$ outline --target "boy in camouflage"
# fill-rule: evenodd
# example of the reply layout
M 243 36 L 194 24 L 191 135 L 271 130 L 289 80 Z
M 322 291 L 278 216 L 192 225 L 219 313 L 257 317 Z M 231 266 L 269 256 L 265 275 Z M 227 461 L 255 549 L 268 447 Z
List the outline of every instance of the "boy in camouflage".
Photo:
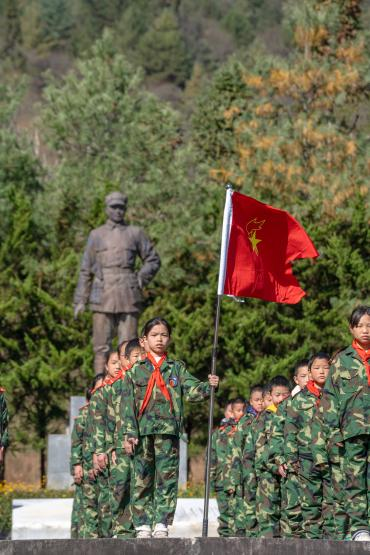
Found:
M 93 463 L 96 479 L 98 494 L 99 521 L 100 529 L 100 537 L 111 537 L 112 533 L 112 497 L 110 479 L 110 471 L 108 457 L 104 450 L 100 450 L 99 439 L 105 437 L 106 421 L 106 412 L 108 393 L 112 383 L 120 371 L 120 363 L 117 351 L 113 350 L 107 354 L 107 361 L 105 367 L 106 375 L 102 387 L 98 388 L 93 394 L 90 402 L 87 425 L 90 439 L 91 439 L 91 451 L 94 453 L 93 458 Z
M 244 414 L 245 404 L 242 399 L 236 399 L 227 405 L 225 409 L 225 417 L 221 422 L 220 426 L 212 435 L 211 459 L 210 476 L 211 484 L 215 492 L 220 516 L 219 519 L 218 534 L 222 537 L 233 537 L 237 535 L 236 527 L 237 489 L 240 483 L 239 477 L 235 477 L 233 455 L 233 439 L 236 429 L 238 420 Z M 226 418 L 227 409 L 231 404 L 231 417 Z
M 80 408 L 78 416 L 75 418 L 71 438 L 71 456 L 70 461 L 71 473 L 73 477 L 75 488 L 71 519 L 71 538 L 73 539 L 82 537 L 83 511 L 82 512 L 83 502 L 83 491 L 82 487 L 83 479 L 83 443 L 86 420 L 88 409 L 88 404 L 91 397 L 91 391 L 89 388 L 86 393 L 86 404 Z
M 138 537 L 150 537 L 153 528 L 153 537 L 168 537 L 168 525 L 172 523 L 176 507 L 177 497 L 179 454 L 179 437 L 183 430 L 184 411 L 183 402 L 184 398 L 192 402 L 200 402 L 210 395 L 210 386 L 218 386 L 218 377 L 210 375 L 207 382 L 201 382 L 187 371 L 182 361 L 168 359 L 166 353 L 170 340 L 171 328 L 167 321 L 161 318 L 154 318 L 145 324 L 142 336 L 147 342 L 148 351 L 146 360 L 136 362 L 123 382 L 118 435 L 117 446 L 124 446 L 127 454 L 133 455 L 134 477 L 132 488 L 132 507 L 133 521 Z
M 276 414 L 279 404 L 290 395 L 290 390 L 289 381 L 283 376 L 276 376 L 271 381 L 269 385 L 272 403 L 265 410 L 257 420 L 253 430 L 254 436 L 253 440 L 255 456 L 254 461 L 257 480 L 256 505 L 256 512 L 258 527 L 258 537 L 280 537 L 280 504 L 281 500 L 280 489 L 280 477 L 278 473 L 278 466 L 275 464 L 271 465 L 269 458 L 272 438 L 272 430 L 274 422 L 277 418 Z
M 125 375 L 130 369 L 132 365 L 140 359 L 143 354 L 143 350 L 138 339 L 134 339 L 126 343 L 124 351 L 125 357 L 120 356 L 120 361 L 124 360 L 125 366 L 121 367 L 121 371 L 119 375 L 112 384 L 109 390 L 108 402 L 106 420 L 106 452 L 111 452 L 111 475 L 112 497 L 112 531 L 114 536 L 121 539 L 130 538 L 135 536 L 135 531 L 132 522 L 132 517 L 130 503 L 131 467 L 131 459 L 125 452 L 121 445 L 116 447 L 116 432 L 120 411 L 119 403 L 121 399 L 122 387 Z
M 291 392 L 291 395 L 279 404 L 272 426 L 271 439 L 268 458 L 270 467 L 278 470 L 280 477 L 280 494 L 281 498 L 280 517 L 280 532 L 282 537 L 301 537 L 302 517 L 299 502 L 299 488 L 296 474 L 288 472 L 284 454 L 285 437 L 284 434 L 284 428 L 288 406 L 290 406 L 292 399 L 300 390 L 304 388 L 308 380 L 308 361 L 302 360 L 296 364 L 293 376 L 293 380 L 296 385 Z
M 72 437 L 71 460 L 71 468 L 76 486 L 75 495 L 75 499 L 72 512 L 72 537 L 87 538 L 99 538 L 98 523 L 98 513 L 96 487 L 94 483 L 95 479 L 92 466 L 92 454 L 88 446 L 89 442 L 87 424 L 89 402 L 81 408 L 78 416 L 75 421 Z M 104 374 L 97 374 L 94 379 L 91 389 L 88 394 L 89 400 L 94 389 L 100 387 L 103 382 Z
M 333 537 L 334 532 L 332 512 L 333 508 L 330 474 L 327 468 L 319 469 L 313 464 L 312 439 L 312 426 L 315 413 L 320 402 L 322 392 L 329 370 L 329 356 L 325 353 L 317 353 L 311 357 L 308 365 L 310 379 L 306 385 L 288 404 L 284 430 L 285 438 L 285 447 L 284 451 L 286 466 L 290 473 L 297 476 L 299 487 L 299 503 L 302 515 L 302 537 L 309 539 L 316 539 Z
M 370 381 L 370 306 L 359 306 L 353 311 L 349 320 L 350 330 L 353 340 L 351 345 L 337 353 L 332 362 L 321 400 L 319 411 L 325 424 L 331 431 L 333 446 L 339 449 L 343 449 L 343 470 L 345 482 L 344 501 L 349 519 L 347 532 L 348 536 L 356 535 L 356 539 L 370 540 L 369 530 L 370 526 L 369 518 L 370 490 L 369 478 L 370 474 L 370 397 L 369 393 Z
M 237 425 L 237 430 L 233 439 L 233 445 L 234 467 L 236 464 L 239 471 L 239 494 L 237 497 L 236 528 L 238 531 L 238 535 L 245 535 L 248 537 L 256 537 L 256 531 L 255 503 L 256 489 L 256 481 L 254 467 L 254 452 L 252 457 L 250 457 L 250 442 L 253 423 L 264 410 L 263 395 L 263 386 L 257 385 L 251 388 L 249 403 L 246 412 L 240 419 Z

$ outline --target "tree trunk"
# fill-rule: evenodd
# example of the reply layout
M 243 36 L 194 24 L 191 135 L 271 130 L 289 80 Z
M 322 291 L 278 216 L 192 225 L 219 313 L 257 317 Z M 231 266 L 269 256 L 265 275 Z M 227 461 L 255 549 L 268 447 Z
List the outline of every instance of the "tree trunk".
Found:
M 40 451 L 40 485 L 43 490 L 46 486 L 46 451 L 45 447 L 42 447 Z

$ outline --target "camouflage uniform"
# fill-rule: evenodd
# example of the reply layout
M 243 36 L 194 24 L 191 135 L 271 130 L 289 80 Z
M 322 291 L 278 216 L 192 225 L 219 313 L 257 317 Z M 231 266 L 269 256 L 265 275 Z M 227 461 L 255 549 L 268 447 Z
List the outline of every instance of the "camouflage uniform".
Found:
M 80 409 L 79 415 L 75 418 L 74 425 L 71 437 L 71 456 L 70 463 L 72 476 L 74 476 L 74 466 L 79 465 L 83 466 L 83 442 L 87 413 L 88 409 L 88 405 L 86 405 Z M 83 520 L 83 488 L 82 484 L 75 484 L 75 490 L 71 520 L 71 539 L 82 537 L 81 531 Z
M 289 402 L 287 413 L 285 425 L 285 458 L 289 470 L 297 473 L 299 486 L 300 502 L 302 514 L 302 523 L 303 537 L 310 539 L 319 539 L 323 537 L 332 537 L 334 532 L 332 515 L 333 511 L 333 503 L 329 470 L 325 467 L 319 468 L 313 464 L 312 443 L 312 421 L 320 398 L 306 387 Z
M 258 416 L 253 413 L 249 412 L 238 421 L 236 433 L 233 438 L 234 450 L 233 448 L 234 467 L 238 465 L 239 469 L 239 473 L 240 493 L 237 497 L 236 518 L 236 529 L 238 535 L 245 535 L 248 537 L 256 537 L 257 533 L 256 506 L 256 489 L 257 485 L 254 466 L 254 444 L 251 450 L 251 441 L 253 426 Z
M 131 492 L 133 520 L 135 528 L 145 525 L 172 524 L 177 498 L 179 451 L 179 437 L 183 430 L 183 421 L 184 417 L 183 398 L 192 402 L 202 401 L 210 395 L 210 384 L 201 382 L 187 371 L 183 362 L 166 359 L 161 366 L 160 372 L 168 390 L 172 401 L 172 412 L 169 403 L 160 390 L 155 386 L 148 404 L 143 414 L 138 416 L 154 366 L 146 359 L 135 364 L 124 379 L 120 404 L 119 428 L 117 432 L 117 448 L 123 445 L 124 437 L 139 438 L 139 443 L 135 450 L 135 455 L 133 459 L 134 474 Z
M 256 513 L 258 525 L 258 537 L 280 537 L 280 507 L 281 503 L 280 486 L 280 478 L 277 465 L 273 464 L 269 460 L 269 451 L 271 444 L 273 422 L 276 418 L 276 406 L 270 405 L 261 415 L 257 420 L 254 428 L 255 440 L 254 438 L 255 452 L 255 468 L 257 480 L 256 505 Z
M 118 538 L 127 538 L 134 537 L 135 533 L 132 522 L 132 518 L 130 502 L 131 464 L 131 457 L 127 455 L 122 447 L 122 444 L 117 446 L 117 424 L 120 417 L 120 402 L 124 377 L 124 375 L 118 377 L 107 390 L 108 394 L 108 398 L 106 408 L 105 440 L 105 447 L 101 444 L 98 438 L 97 445 L 98 452 L 110 452 L 114 449 L 116 453 L 116 463 L 110 465 L 112 496 L 111 500 L 112 512 L 112 534 Z
M 111 537 L 112 533 L 112 516 L 110 475 L 109 464 L 104 470 L 99 472 L 96 477 L 96 485 L 98 505 L 99 523 L 99 537 Z M 89 440 L 89 451 L 92 453 L 100 453 L 96 446 L 97 432 L 97 428 L 102 429 L 104 434 L 105 422 L 104 415 L 107 397 L 107 391 L 110 386 L 109 384 L 104 384 L 96 390 L 92 396 L 90 401 L 87 425 Z
M 329 517 L 328 528 L 333 527 L 333 532 L 329 535 L 337 540 L 344 540 L 348 526 L 348 516 L 345 509 L 343 501 L 343 492 L 345 488 L 345 482 L 343 474 L 343 448 L 332 444 L 331 437 L 331 430 L 324 424 L 320 411 L 316 410 L 313 417 L 312 424 L 312 452 L 314 465 L 330 473 L 332 497 L 333 501 L 332 524 Z
M 324 422 L 331 432 L 331 440 L 333 445 L 344 442 L 343 471 L 345 480 L 344 501 L 349 520 L 349 527 L 346 532 L 352 535 L 357 530 L 369 527 L 369 519 L 370 489 L 369 485 L 370 463 L 369 445 L 370 441 L 370 402 L 368 378 L 364 364 L 353 347 L 349 346 L 336 355 L 331 366 L 324 389 L 319 411 Z
M 232 455 L 233 443 L 233 439 L 236 429 L 236 423 L 234 419 L 222 419 L 220 426 L 212 435 L 210 478 L 212 486 L 215 492 L 220 516 L 219 517 L 218 535 L 222 537 L 232 537 L 236 536 L 236 520 L 237 498 L 237 490 L 240 485 L 240 477 L 238 471 L 236 481 L 233 472 L 233 465 L 241 466 Z
M 299 487 L 296 473 L 288 470 L 286 478 L 280 478 L 281 509 L 280 522 L 280 531 L 283 538 L 302 537 L 302 517 L 299 496 Z M 284 451 L 285 438 L 284 435 L 284 428 L 287 412 L 287 407 L 290 405 L 292 398 L 290 397 L 279 404 L 276 414 L 272 424 L 271 441 L 269 448 L 269 467 L 275 470 L 286 463 Z
M 7 448 L 9 444 L 8 427 L 9 418 L 7 406 L 5 398 L 5 389 L 0 387 L 0 447 Z

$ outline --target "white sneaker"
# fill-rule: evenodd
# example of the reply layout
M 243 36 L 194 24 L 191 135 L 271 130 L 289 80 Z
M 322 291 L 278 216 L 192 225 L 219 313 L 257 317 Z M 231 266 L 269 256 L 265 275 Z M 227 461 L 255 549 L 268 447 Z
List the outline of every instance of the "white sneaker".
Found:
M 152 535 L 150 526 L 148 525 L 144 525 L 137 528 L 136 529 L 136 538 L 151 538 Z
M 168 536 L 168 528 L 165 524 L 161 523 L 157 523 L 155 526 L 152 536 L 152 537 L 159 538 L 167 538 Z
M 370 542 L 370 533 L 366 530 L 359 530 L 353 534 L 352 539 L 354 541 L 366 541 Z

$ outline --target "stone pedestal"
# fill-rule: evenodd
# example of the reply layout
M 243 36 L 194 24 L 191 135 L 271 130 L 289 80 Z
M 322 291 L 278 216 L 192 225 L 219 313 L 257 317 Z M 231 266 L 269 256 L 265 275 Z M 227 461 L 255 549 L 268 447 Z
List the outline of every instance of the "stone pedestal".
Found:
M 69 433 L 71 434 L 73 429 L 74 423 L 74 419 L 78 416 L 80 408 L 86 404 L 86 398 L 82 396 L 74 396 L 70 397 L 70 410 L 69 429 Z
M 47 459 L 47 488 L 52 489 L 66 489 L 72 487 L 72 479 L 70 471 L 71 436 L 68 434 L 51 434 L 48 436 Z
M 187 484 L 188 469 L 187 450 L 188 442 L 186 433 L 185 435 L 184 433 L 180 439 L 179 450 L 179 480 L 178 482 L 179 488 L 185 489 Z

